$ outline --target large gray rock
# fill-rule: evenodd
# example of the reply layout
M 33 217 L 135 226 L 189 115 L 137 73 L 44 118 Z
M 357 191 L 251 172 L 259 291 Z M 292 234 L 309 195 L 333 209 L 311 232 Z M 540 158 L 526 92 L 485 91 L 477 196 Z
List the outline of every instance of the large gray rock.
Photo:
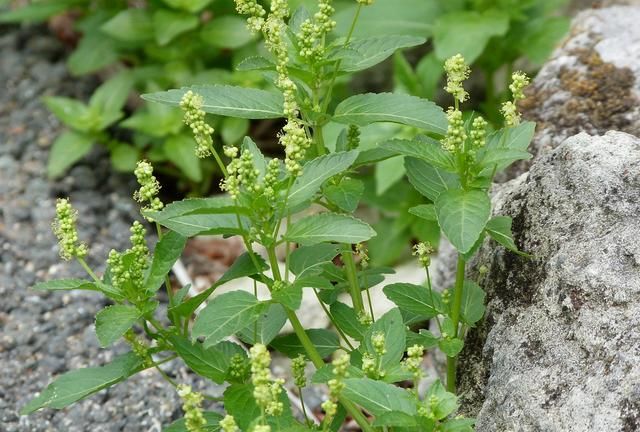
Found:
M 582 133 L 569 139 L 534 163 L 529 173 L 497 187 L 494 197 L 495 213 L 512 216 L 514 236 L 519 247 L 535 258 L 523 258 L 486 242 L 469 266 L 472 274 L 479 265 L 486 265 L 489 271 L 479 281 L 489 295 L 487 314 L 483 324 L 468 335 L 461 361 L 459 387 L 464 397 L 467 414 L 478 416 L 477 432 L 534 431 L 557 432 L 640 431 L 640 139 L 621 132 L 609 132 L 602 136 L 592 136 Z
M 607 8 L 587 10 L 578 14 L 574 19 L 568 37 L 543 67 L 527 91 L 527 97 L 520 105 L 525 119 L 537 122 L 537 132 L 529 150 L 537 157 L 555 148 L 567 138 L 581 132 L 592 134 L 602 134 L 609 130 L 617 130 L 640 136 L 640 25 L 640 6 L 619 6 Z M 526 171 L 530 163 L 515 164 L 506 176 L 501 176 L 499 180 L 511 179 Z

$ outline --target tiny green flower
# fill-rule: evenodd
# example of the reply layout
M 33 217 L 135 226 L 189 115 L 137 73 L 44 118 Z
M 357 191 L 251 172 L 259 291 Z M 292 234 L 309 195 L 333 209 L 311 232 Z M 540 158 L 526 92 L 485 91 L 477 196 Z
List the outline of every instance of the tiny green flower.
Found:
M 356 125 L 350 125 L 348 129 L 347 136 L 347 150 L 353 150 L 358 148 L 360 144 L 360 128 Z
M 236 5 L 236 9 L 239 14 L 248 15 L 247 24 L 248 29 L 254 34 L 262 30 L 265 21 L 264 17 L 266 12 L 262 6 L 255 0 L 235 0 Z
M 58 199 L 56 203 L 56 219 L 52 225 L 54 233 L 59 241 L 60 257 L 65 260 L 69 260 L 74 257 L 81 259 L 87 255 L 88 251 L 87 246 L 79 241 L 76 225 L 77 217 L 77 211 L 71 205 L 68 199 Z
M 177 390 L 179 395 L 183 401 L 183 406 L 182 406 L 184 413 L 186 429 L 190 432 L 204 432 L 204 427 L 207 423 L 202 411 L 201 405 L 204 397 L 198 392 L 193 392 L 191 386 L 182 384 L 177 387 Z
M 469 97 L 463 86 L 463 82 L 469 77 L 470 69 L 461 54 L 458 54 L 445 61 L 444 69 L 447 75 L 447 84 L 444 89 L 454 97 L 458 102 L 463 102 Z
M 503 103 L 501 109 L 507 127 L 514 127 L 520 124 L 521 116 L 517 108 L 517 102 L 525 97 L 523 90 L 530 82 L 528 77 L 522 72 L 514 72 L 512 75 L 512 81 L 509 88 L 512 93 L 512 100 Z
M 417 257 L 420 263 L 425 267 L 429 267 L 431 260 L 431 256 L 435 250 L 429 242 L 421 242 L 413 246 L 413 255 Z
M 148 205 L 143 208 L 143 210 L 158 211 L 162 209 L 164 205 L 161 200 L 157 197 L 161 186 L 153 174 L 153 167 L 148 161 L 139 161 L 134 172 L 140 187 L 134 194 L 134 199 L 140 203 L 148 202 Z
M 249 371 L 249 365 L 246 359 L 242 354 L 236 354 L 231 357 L 230 361 L 229 372 L 229 376 L 239 381 L 243 381 L 247 378 Z
M 252 432 L 271 432 L 271 426 L 269 425 L 257 425 L 253 428 Z
M 270 355 L 266 347 L 262 344 L 256 344 L 250 350 L 251 376 L 251 380 L 254 387 L 253 394 L 257 404 L 267 415 L 274 416 L 278 416 L 282 414 L 284 407 L 283 403 L 278 399 L 283 390 L 284 379 L 273 379 L 269 367 L 271 360 Z
M 518 71 L 512 74 L 512 81 L 509 87 L 515 101 L 524 99 L 525 97 L 523 90 L 531 83 L 527 75 L 524 72 Z
M 372 317 L 365 311 L 363 311 L 359 313 L 357 318 L 360 323 L 366 327 L 370 326 L 372 323 Z
M 371 342 L 376 354 L 379 356 L 383 356 L 386 352 L 385 343 L 386 345 L 385 336 L 383 332 L 378 331 L 373 334 L 371 338 Z
M 364 353 L 362 357 L 362 369 L 367 376 L 376 378 L 378 370 L 377 369 L 377 363 L 375 357 L 368 353 Z
M 196 143 L 196 155 L 200 158 L 204 158 L 210 156 L 213 152 L 213 141 L 211 136 L 215 130 L 210 125 L 206 123 L 205 118 L 206 113 L 201 109 L 204 102 L 202 96 L 190 90 L 185 93 L 180 102 L 180 106 L 184 112 L 184 123 L 190 127 L 194 136 Z
M 292 360 L 292 371 L 295 385 L 300 388 L 304 388 L 306 386 L 307 382 L 305 371 L 307 362 L 306 357 L 302 354 Z
M 407 370 L 413 374 L 415 380 L 419 380 L 423 375 L 422 367 L 421 366 L 423 358 L 424 350 L 424 346 L 416 344 L 407 349 L 407 357 L 404 361 L 404 366 Z
M 302 171 L 302 167 L 300 163 L 304 157 L 307 149 L 311 146 L 311 141 L 307 136 L 303 126 L 298 120 L 288 121 L 279 137 L 281 143 L 285 148 L 285 167 L 290 174 L 294 176 L 299 176 Z
M 358 243 L 355 248 L 356 252 L 360 258 L 360 266 L 364 269 L 368 267 L 370 259 L 366 245 L 363 243 Z
M 452 154 L 460 151 L 463 149 L 464 143 L 467 137 L 465 132 L 463 119 L 461 111 L 450 107 L 446 114 L 448 122 L 448 127 L 446 136 L 441 142 L 444 149 Z
M 506 126 L 510 127 L 514 127 L 519 125 L 521 117 L 519 112 L 518 112 L 516 104 L 512 101 L 507 101 L 502 104 L 501 111 L 505 120 Z
M 486 133 L 487 123 L 482 116 L 478 116 L 473 119 L 472 128 L 470 134 L 472 149 L 477 150 L 485 146 L 486 138 Z
M 240 430 L 235 421 L 234 417 L 230 415 L 226 415 L 219 423 L 222 432 L 240 432 Z

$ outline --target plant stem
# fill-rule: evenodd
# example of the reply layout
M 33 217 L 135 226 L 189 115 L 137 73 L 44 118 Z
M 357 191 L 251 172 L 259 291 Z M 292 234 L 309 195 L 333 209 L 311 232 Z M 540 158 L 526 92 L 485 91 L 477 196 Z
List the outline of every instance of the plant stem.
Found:
M 451 313 L 451 317 L 453 324 L 454 332 L 453 337 L 457 337 L 460 317 L 460 313 L 464 283 L 465 269 L 465 261 L 462 255 L 460 253 L 458 256 L 456 276 L 453 301 Z M 447 357 L 447 391 L 455 393 L 456 389 L 456 380 L 457 356 L 453 357 Z
M 84 269 L 94 281 L 99 283 L 101 282 L 100 280 L 88 265 L 84 259 L 79 257 L 76 257 L 77 260 L 81 265 Z
M 350 250 L 345 250 L 341 254 L 350 289 L 350 294 L 355 311 L 360 315 L 364 313 L 364 306 L 361 291 L 358 283 L 355 264 L 352 251 Z M 352 246 L 346 245 L 350 248 Z

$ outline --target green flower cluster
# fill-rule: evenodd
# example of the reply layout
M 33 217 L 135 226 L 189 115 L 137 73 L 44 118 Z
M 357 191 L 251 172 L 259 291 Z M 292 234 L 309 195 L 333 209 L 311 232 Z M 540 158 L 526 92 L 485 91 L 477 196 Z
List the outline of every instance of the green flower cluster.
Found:
M 472 150 L 475 151 L 485 146 L 486 138 L 486 133 L 487 123 L 482 116 L 478 116 L 474 118 L 472 124 L 472 128 L 470 133 L 471 143 Z
M 77 211 L 71 205 L 68 199 L 58 199 L 56 203 L 56 218 L 52 226 L 54 233 L 59 241 L 60 257 L 65 260 L 69 260 L 74 257 L 81 259 L 87 255 L 88 251 L 88 247 L 83 243 L 79 242 L 79 239 L 76 226 L 77 216 Z
M 164 206 L 162 202 L 157 196 L 161 186 L 153 174 L 153 167 L 148 161 L 139 161 L 134 172 L 140 187 L 134 194 L 134 199 L 140 203 L 148 202 L 148 205 L 142 209 L 144 210 L 157 211 L 161 210 Z
M 429 242 L 420 242 L 413 247 L 413 255 L 417 257 L 419 262 L 426 268 L 430 266 L 431 260 L 431 256 L 434 252 L 434 248 L 432 246 Z
M 318 12 L 315 13 L 313 19 L 309 18 L 304 21 L 300 26 L 300 30 L 297 36 L 299 51 L 300 56 L 305 59 L 310 63 L 315 63 L 321 60 L 325 54 L 324 37 L 335 28 L 336 22 L 330 18 L 335 11 L 331 4 L 331 0 L 319 0 L 318 5 Z
M 525 87 L 529 85 L 530 81 L 528 77 L 522 72 L 514 72 L 512 75 L 512 81 L 509 88 L 512 93 L 512 100 L 510 101 L 504 102 L 501 108 L 501 112 L 505 119 L 506 126 L 511 127 L 519 125 L 521 118 L 521 116 L 517 108 L 517 102 L 525 98 L 524 92 L 523 91 Z
M 295 385 L 299 388 L 303 388 L 306 386 L 307 382 L 305 371 L 307 362 L 306 357 L 301 353 L 299 356 L 293 359 L 291 363 L 292 367 L 292 372 L 294 379 Z
M 180 384 L 177 389 L 179 395 L 183 401 L 183 407 L 186 429 L 190 432 L 204 432 L 204 426 L 208 423 L 204 417 L 201 406 L 202 405 L 203 397 L 200 393 L 192 391 L 192 387 L 188 385 Z
M 441 140 L 442 146 L 447 152 L 454 153 L 461 152 L 467 137 L 464 126 L 463 116 L 461 111 L 454 108 L 455 107 L 450 107 L 446 114 L 448 125 L 447 132 L 445 138 Z
M 383 332 L 375 332 L 371 337 L 371 344 L 375 354 L 367 353 L 364 354 L 362 360 L 362 368 L 366 375 L 374 379 L 379 379 L 385 376 L 385 372 L 381 369 L 381 361 L 382 357 L 386 352 L 386 339 Z
M 144 279 L 145 271 L 148 266 L 149 250 L 145 240 L 146 230 L 139 221 L 135 221 L 130 229 L 131 234 L 130 238 L 131 248 L 126 250 L 124 253 L 120 253 L 115 250 L 111 250 L 107 260 L 109 267 L 113 286 L 125 291 L 128 284 L 133 288 L 133 292 L 128 293 L 132 296 L 139 295 L 144 283 Z M 125 256 L 131 256 L 131 258 L 125 264 Z
M 240 430 L 235 421 L 234 417 L 230 415 L 226 415 L 221 421 L 220 419 L 219 425 L 222 431 L 223 432 L 240 432 Z
M 350 125 L 348 129 L 347 136 L 347 150 L 353 150 L 358 148 L 360 144 L 360 128 L 356 125 Z
M 345 353 L 333 360 L 332 364 L 334 377 L 327 382 L 329 389 L 329 398 L 321 404 L 321 406 L 325 412 L 324 424 L 330 424 L 337 412 L 338 405 L 337 405 L 339 397 L 345 386 L 344 380 L 348 375 L 349 355 Z
M 252 153 L 246 148 L 240 156 L 231 160 L 227 167 L 227 176 L 222 182 L 221 189 L 229 193 L 232 199 L 237 199 L 240 193 L 240 189 L 244 186 L 245 189 L 250 192 L 260 192 L 262 187 L 258 182 L 259 171 L 255 168 Z
M 266 415 L 273 416 L 278 416 L 282 414 L 284 406 L 279 397 L 283 390 L 284 379 L 273 379 L 269 368 L 271 361 L 270 355 L 265 345 L 261 344 L 256 344 L 250 350 L 251 376 L 251 380 L 254 387 L 253 394 L 257 404 Z
M 262 6 L 255 0 L 236 0 L 236 10 L 239 14 L 248 15 L 247 24 L 248 29 L 254 34 L 261 31 L 265 21 L 264 17 L 266 12 Z
M 452 95 L 455 99 L 461 103 L 468 99 L 468 95 L 463 86 L 463 82 L 469 77 L 470 69 L 461 54 L 454 55 L 456 56 L 451 57 L 445 61 L 444 69 L 447 76 L 447 83 L 444 90 Z
M 407 353 L 407 357 L 404 361 L 404 366 L 406 370 L 413 374 L 415 382 L 422 378 L 424 374 L 421 366 L 423 358 L 424 350 L 424 346 L 416 344 L 408 348 Z
M 211 136 L 215 130 L 210 125 L 206 123 L 205 118 L 206 113 L 202 110 L 203 102 L 202 96 L 189 90 L 182 97 L 179 104 L 184 112 L 184 123 L 190 127 L 194 136 L 196 143 L 196 155 L 200 158 L 204 158 L 210 156 L 213 152 L 213 140 Z

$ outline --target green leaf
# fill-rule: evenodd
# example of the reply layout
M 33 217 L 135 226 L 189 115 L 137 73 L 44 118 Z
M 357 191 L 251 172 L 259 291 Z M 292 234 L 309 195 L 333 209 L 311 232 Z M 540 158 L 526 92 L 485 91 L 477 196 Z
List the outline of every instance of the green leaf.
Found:
M 156 245 L 153 255 L 153 259 L 151 265 L 145 284 L 145 290 L 149 292 L 156 292 L 163 284 L 166 276 L 169 272 L 174 264 L 179 259 L 186 244 L 186 238 L 175 232 L 169 230 Z
M 451 172 L 456 172 L 457 168 L 454 160 L 451 154 L 443 149 L 439 142 L 432 138 L 424 136 L 419 136 L 414 140 L 402 140 L 396 139 L 384 142 L 380 146 L 385 149 L 400 154 L 424 160 L 433 166 Z
M 437 221 L 437 218 L 434 204 L 423 204 L 409 208 L 408 212 L 423 219 L 429 221 Z
M 441 61 L 459 53 L 464 57 L 467 64 L 473 63 L 480 55 L 491 38 L 495 36 L 503 36 L 509 29 L 509 18 L 508 13 L 494 9 L 482 12 L 472 11 L 457 11 L 443 16 L 436 21 L 433 31 L 433 38 L 436 54 Z
M 363 126 L 376 122 L 393 122 L 415 127 L 442 135 L 446 133 L 447 121 L 444 112 L 433 102 L 413 96 L 404 94 L 382 93 L 369 93 L 352 96 L 341 102 L 336 108 L 332 120 L 339 123 Z
M 316 370 L 311 378 L 311 382 L 315 384 L 326 383 L 331 379 L 335 377 L 334 369 L 333 365 L 329 364 L 325 364 L 325 365 Z M 364 372 L 356 367 L 352 365 L 347 365 L 347 373 L 349 377 L 354 378 L 364 378 L 365 376 Z
M 381 333 L 385 335 L 385 352 L 382 356 L 381 365 L 383 369 L 389 368 L 399 363 L 406 348 L 406 334 L 405 327 L 399 308 L 394 308 L 386 313 L 372 324 L 368 330 L 364 339 L 367 350 L 370 354 L 375 355 L 375 351 L 371 340 L 373 335 L 377 333 Z
M 440 293 L 431 291 L 426 287 L 407 283 L 396 283 L 385 286 L 383 289 L 385 296 L 402 310 L 415 314 L 425 319 L 429 319 L 434 317 L 443 312 L 444 310 Z
M 443 338 L 438 341 L 438 345 L 441 351 L 448 357 L 454 357 L 458 355 L 461 351 L 463 347 L 463 340 L 456 338 Z
M 246 431 L 253 430 L 250 426 L 254 420 L 261 417 L 261 410 L 257 405 L 253 393 L 254 386 L 250 384 L 233 384 L 226 389 L 224 393 L 224 406 L 227 413 L 233 416 L 241 430 Z M 299 423 L 292 417 L 290 402 L 287 396 L 286 392 L 280 392 L 279 401 L 283 403 L 284 410 L 282 414 L 276 417 L 270 416 L 266 416 L 267 423 L 271 426 L 271 431 L 284 431 L 287 427 L 295 425 Z
M 454 419 L 449 419 L 441 425 L 442 432 L 475 432 L 473 427 L 475 423 L 475 419 L 467 418 L 452 418 Z
M 49 1 L 42 1 L 28 4 L 25 6 L 12 10 L 0 13 L 0 23 L 42 22 L 52 16 L 64 11 L 81 2 L 81 0 L 51 0 Z
M 241 139 L 246 138 L 250 139 L 249 137 L 245 137 L 249 130 L 249 122 L 247 119 L 231 117 L 227 117 L 222 120 L 221 127 L 221 136 L 225 144 L 230 145 L 237 144 Z
M 440 194 L 435 202 L 435 206 L 439 224 L 445 235 L 456 249 L 461 253 L 465 253 L 471 249 L 482 233 L 489 219 L 491 211 L 491 202 L 486 192 L 471 190 L 467 191 L 456 189 L 451 189 Z
M 249 220 L 245 217 L 240 217 L 241 226 L 238 223 L 238 216 L 230 213 L 217 213 L 203 214 L 197 213 L 174 217 L 160 222 L 164 226 L 186 237 L 192 237 L 198 235 L 236 235 L 241 233 L 249 228 Z
M 556 17 L 545 17 L 528 23 L 526 31 L 527 35 L 526 42 L 518 46 L 521 52 L 525 55 L 536 65 L 542 65 L 556 47 L 561 38 L 567 33 L 570 27 L 570 18 L 562 16 Z
M 421 345 L 426 349 L 432 348 L 438 345 L 439 341 L 439 338 L 429 331 L 424 329 L 420 329 L 418 334 L 407 330 L 407 346 L 412 346 L 416 344 Z
M 285 287 L 278 290 L 272 290 L 271 295 L 273 300 L 294 311 L 298 309 L 301 305 L 303 292 L 302 291 L 303 285 L 294 283 L 292 284 L 287 284 Z
M 496 241 L 509 250 L 518 254 L 527 255 L 520 251 L 514 241 L 511 229 L 512 225 L 512 218 L 505 216 L 497 216 L 489 220 L 485 228 L 486 232 Z
M 421 37 L 402 35 L 389 35 L 387 36 L 378 36 L 355 40 L 351 42 L 345 47 L 338 50 L 335 54 L 330 56 L 333 59 L 341 59 L 340 70 L 346 72 L 355 72 L 367 69 L 383 61 L 392 55 L 396 50 L 424 44 L 427 41 Z
M 268 309 L 264 312 L 256 322 L 245 327 L 238 335 L 242 341 L 251 344 L 260 343 L 267 345 L 276 337 L 287 321 L 287 316 L 285 310 L 281 304 L 271 304 Z
M 133 172 L 139 159 L 139 152 L 137 148 L 126 144 L 118 144 L 110 149 L 110 157 L 113 168 L 122 172 Z
M 338 184 L 326 186 L 323 191 L 324 196 L 333 204 L 342 210 L 351 213 L 355 211 L 364 191 L 364 183 L 360 180 L 349 178 L 343 178 Z
M 201 336 L 205 336 L 204 347 L 206 348 L 216 344 L 224 339 L 224 338 L 234 334 L 253 322 L 259 317 L 266 307 L 266 304 L 259 302 L 255 296 L 244 291 L 232 291 L 216 297 L 208 303 L 206 307 L 199 314 L 195 321 L 192 332 L 192 338 L 195 339 Z
M 206 423 L 202 428 L 202 432 L 218 432 L 220 429 L 219 425 L 219 421 L 223 419 L 222 415 L 216 412 L 210 411 L 205 411 L 202 413 Z M 162 432 L 189 432 L 189 430 L 187 429 L 185 417 L 172 423 L 168 427 L 163 427 Z
M 179 201 L 175 201 L 167 205 L 159 212 L 147 212 L 145 215 L 153 218 L 153 220 L 161 223 L 172 218 L 197 213 L 209 212 L 232 213 L 240 212 L 231 199 L 226 196 L 219 195 L 207 198 L 187 198 Z
M 81 132 L 93 131 L 98 129 L 100 120 L 98 115 L 94 112 L 86 105 L 79 101 L 74 99 L 63 97 L 56 97 L 50 96 L 43 99 L 44 103 L 51 112 L 66 125 Z
M 259 56 L 252 56 L 244 59 L 236 66 L 236 70 L 240 71 L 266 70 L 275 69 L 275 64 L 263 57 Z
M 195 142 L 191 136 L 182 134 L 168 137 L 164 144 L 165 153 L 170 161 L 176 165 L 189 179 L 195 182 L 200 182 L 202 179 L 202 172 L 200 160 L 195 153 Z
M 330 305 L 330 311 L 338 327 L 347 335 L 358 341 L 362 341 L 367 329 L 357 318 L 357 314 L 354 309 L 347 305 L 338 301 L 335 302 Z
M 486 295 L 482 288 L 473 281 L 465 279 L 463 287 L 461 312 L 460 312 L 462 321 L 466 324 L 471 327 L 483 317 L 485 310 L 485 297 Z
M 175 12 L 165 9 L 160 9 L 153 13 L 152 19 L 155 39 L 159 46 L 166 45 L 178 36 L 197 27 L 199 23 L 197 17 L 191 14 L 185 13 Z
M 403 178 L 405 174 L 404 161 L 404 157 L 393 157 L 377 163 L 375 170 L 375 176 L 376 194 L 381 196 L 395 184 L 399 182 Z
M 200 32 L 200 36 L 203 41 L 217 48 L 230 49 L 237 49 L 252 41 L 255 37 L 251 32 L 247 30 L 246 24 L 246 20 L 240 17 L 233 15 L 224 15 L 213 19 L 204 26 Z
M 311 341 L 316 348 L 321 357 L 328 357 L 340 347 L 339 339 L 337 334 L 325 329 L 309 329 L 305 331 Z M 293 358 L 301 354 L 305 354 L 306 352 L 302 344 L 295 333 L 289 334 L 276 337 L 270 344 L 272 347 L 288 357 Z
M 375 231 L 366 223 L 350 216 L 332 213 L 322 213 L 306 217 L 293 223 L 286 232 L 285 237 L 288 241 L 298 243 L 302 245 L 312 245 L 323 242 L 358 243 L 368 240 L 376 235 Z
M 308 162 L 304 165 L 302 174 L 296 180 L 293 185 L 289 194 L 288 205 L 291 208 L 301 204 L 308 200 L 312 199 L 316 192 L 319 191 L 324 182 L 335 175 L 343 172 L 348 169 L 355 160 L 358 154 L 357 150 L 330 154 L 321 156 Z
M 202 110 L 209 113 L 225 116 L 252 119 L 283 118 L 283 98 L 281 94 L 257 89 L 220 85 L 202 85 L 142 95 L 143 99 L 172 106 L 178 106 L 183 95 L 190 90 L 202 96 L 203 100 Z
M 477 163 L 480 173 L 484 168 L 486 172 L 498 171 L 510 165 L 515 161 L 520 160 L 527 160 L 532 158 L 532 155 L 527 151 L 505 148 L 492 148 L 485 151 L 482 156 L 484 156 Z
M 47 175 L 51 178 L 55 178 L 61 175 L 71 166 L 76 162 L 84 157 L 91 149 L 93 145 L 93 140 L 90 136 L 80 133 L 72 131 L 66 131 L 59 136 L 54 142 L 51 149 L 47 166 Z
M 179 336 L 171 336 L 170 341 L 176 352 L 183 360 L 189 368 L 199 375 L 209 379 L 219 384 L 224 382 L 230 362 L 228 357 L 221 351 L 214 346 L 206 348 L 199 342 L 191 342 L 186 338 Z
M 111 306 L 107 306 L 96 314 L 95 327 L 97 337 L 102 347 L 107 347 L 120 338 L 126 331 L 130 329 L 141 316 L 140 312 L 136 307 L 127 305 L 115 305 Z
M 424 400 L 429 400 L 432 396 L 437 402 L 436 404 L 430 406 L 432 412 L 436 419 L 440 420 L 445 418 L 457 410 L 458 407 L 457 398 L 453 393 L 447 392 L 441 382 L 437 379 L 430 387 Z
M 117 357 L 109 364 L 99 367 L 92 367 L 79 369 L 68 372 L 58 377 L 43 390 L 39 396 L 33 399 L 21 409 L 20 414 L 26 415 L 42 408 L 62 409 L 73 403 L 99 391 L 112 386 L 132 375 L 141 369 L 141 363 L 137 356 L 131 352 Z
M 241 148 L 243 151 L 248 149 L 251 154 L 253 159 L 253 163 L 255 167 L 259 172 L 258 178 L 261 179 L 263 178 L 267 170 L 267 162 L 264 156 L 256 144 L 249 136 L 245 136 L 243 140 Z
M 405 157 L 405 166 L 409 182 L 413 185 L 416 190 L 430 200 L 435 202 L 441 193 L 460 186 L 458 175 L 433 167 L 428 163 L 419 159 L 409 157 Z
M 133 77 L 131 73 L 127 72 L 121 72 L 100 85 L 92 95 L 89 101 L 89 107 L 96 110 L 99 113 L 119 113 L 125 104 L 133 85 Z
M 416 402 L 413 396 L 409 392 L 394 385 L 366 378 L 350 378 L 345 380 L 345 388 L 342 395 L 349 400 L 361 406 L 375 416 L 383 415 L 386 413 L 396 411 L 405 413 L 409 415 L 416 416 Z
M 198 12 L 213 1 L 211 0 L 161 0 L 166 4 L 174 8 L 184 10 L 193 13 Z
M 116 15 L 101 26 L 102 31 L 115 39 L 127 42 L 138 42 L 147 41 L 153 38 L 154 33 L 154 29 L 151 17 L 146 9 L 128 8 L 121 11 Z
M 248 252 L 237 258 L 230 268 L 208 289 L 178 305 L 168 310 L 172 313 L 176 313 L 181 316 L 190 317 L 197 308 L 213 293 L 216 288 L 229 281 L 243 277 L 252 276 L 269 268 L 262 258 L 256 255 L 255 259 L 261 267 L 257 269 Z
M 410 415 L 406 413 L 398 411 L 389 411 L 391 412 L 386 412 L 376 417 L 376 418 L 372 425 L 375 427 L 396 427 L 413 428 L 417 426 L 417 420 L 415 415 Z
M 67 60 L 67 66 L 73 75 L 82 75 L 91 73 L 99 70 L 118 61 L 119 55 L 113 39 L 106 37 L 100 32 L 83 35 L 78 46 Z
M 331 244 L 322 243 L 312 246 L 305 246 L 295 249 L 289 256 L 289 267 L 292 273 L 296 275 L 300 275 L 304 273 L 308 275 L 321 273 L 324 264 L 333 260 L 338 253 L 338 246 Z
M 94 283 L 86 280 L 78 279 L 58 279 L 38 283 L 31 288 L 38 290 L 47 290 L 51 291 L 62 290 L 72 290 L 76 289 L 87 290 L 92 290 L 96 291 L 98 290 Z

